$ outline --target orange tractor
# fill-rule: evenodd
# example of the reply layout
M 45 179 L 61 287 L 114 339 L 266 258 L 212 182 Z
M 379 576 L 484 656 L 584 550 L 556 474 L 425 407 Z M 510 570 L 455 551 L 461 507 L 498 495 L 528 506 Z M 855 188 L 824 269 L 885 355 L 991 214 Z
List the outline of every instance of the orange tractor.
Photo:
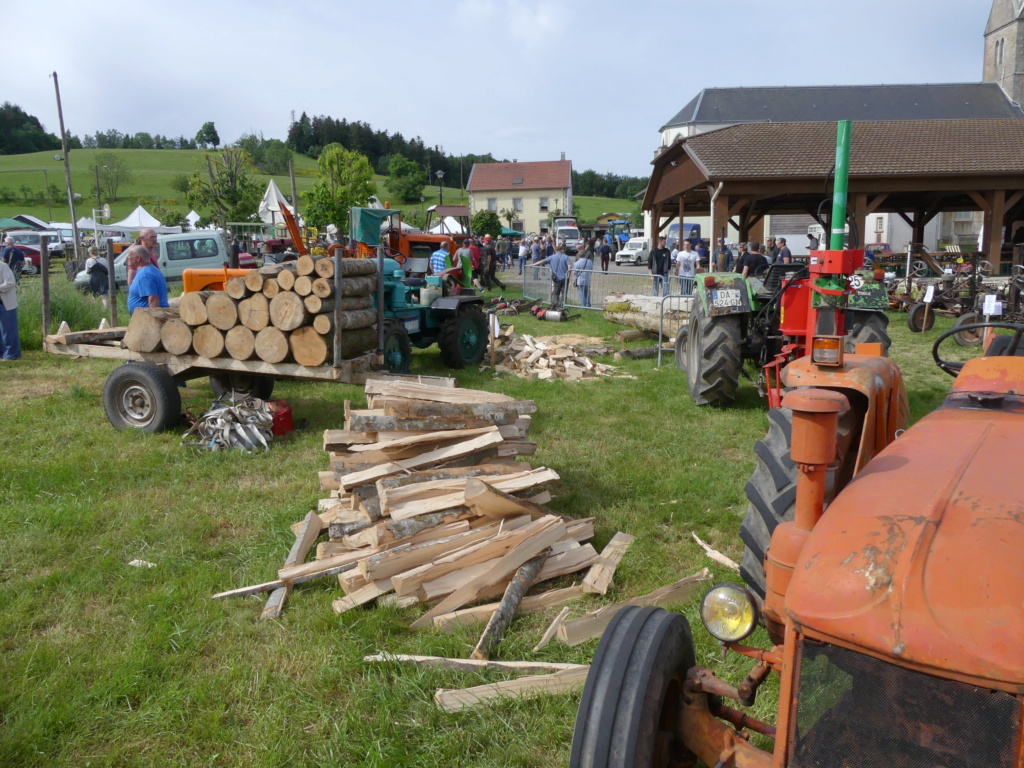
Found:
M 959 326 L 938 337 L 933 348 L 934 361 L 957 379 L 943 406 L 906 431 L 907 397 L 898 368 L 881 354 L 844 354 L 844 338 L 811 333 L 808 354 L 780 371 L 781 407 L 769 410 L 770 432 L 756 447 L 758 466 L 746 490 L 751 503 L 740 531 L 747 549 L 740 569 L 746 584 L 720 583 L 705 594 L 699 615 L 707 631 L 727 652 L 750 659 L 750 670 L 736 686 L 697 663 L 688 619 L 654 607 L 621 609 L 604 633 L 587 679 L 576 722 L 570 765 L 574 768 L 623 768 L 703 765 L 739 768 L 965 768 L 1024 767 L 1024 654 L 1019 632 L 1024 629 L 1024 586 L 1016 564 L 1024 543 L 1024 477 L 1010 466 L 1024 442 L 1024 324 L 996 323 Z M 997 328 L 1013 332 L 992 338 L 985 357 L 961 363 L 940 358 L 940 344 L 957 333 Z M 781 683 L 774 725 L 739 708 L 754 706 L 760 688 L 774 673 Z M 837 208 L 845 182 L 842 123 L 837 150 Z M 772 644 L 765 649 L 743 644 L 762 621 Z M 841 264 L 845 254 L 837 250 L 811 255 Z M 834 227 L 832 246 L 840 248 L 842 227 Z M 843 222 L 846 210 L 833 210 L 833 221 Z

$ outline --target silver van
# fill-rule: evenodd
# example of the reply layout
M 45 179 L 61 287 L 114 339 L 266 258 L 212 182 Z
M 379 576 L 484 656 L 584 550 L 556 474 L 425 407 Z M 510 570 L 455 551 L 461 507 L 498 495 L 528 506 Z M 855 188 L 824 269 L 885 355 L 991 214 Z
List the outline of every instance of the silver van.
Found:
M 220 268 L 230 258 L 220 233 L 213 231 L 195 231 L 186 233 L 158 235 L 158 266 L 168 282 L 181 281 L 184 270 Z M 116 284 L 124 286 L 127 282 L 125 261 L 126 253 L 122 253 L 114 260 L 114 269 Z M 83 268 L 74 279 L 75 286 L 84 290 L 89 285 L 89 277 Z

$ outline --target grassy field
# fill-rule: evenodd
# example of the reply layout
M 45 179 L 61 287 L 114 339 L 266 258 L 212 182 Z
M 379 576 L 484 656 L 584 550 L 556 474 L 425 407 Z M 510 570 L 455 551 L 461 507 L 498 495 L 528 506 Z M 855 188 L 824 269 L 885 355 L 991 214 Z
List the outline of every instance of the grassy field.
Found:
M 96 201 L 94 166 L 96 154 L 111 151 L 122 156 L 134 173 L 133 181 L 118 190 L 119 199 L 111 204 L 113 222 L 124 218 L 142 201 L 151 211 L 160 197 L 162 207 L 188 210 L 185 197 L 171 188 L 174 175 L 192 173 L 199 168 L 206 153 L 201 150 L 101 150 L 83 149 L 71 151 L 72 188 L 83 197 L 76 202 L 76 217 L 89 217 Z M 19 202 L 0 204 L 0 218 L 25 213 L 47 220 L 66 221 L 69 215 L 65 196 L 48 208 L 46 204 L 25 204 L 19 191 L 23 184 L 38 192 L 44 190 L 46 181 L 65 190 L 64 163 L 55 161 L 53 151 L 0 157 L 0 189 L 5 188 L 18 195 Z M 575 196 L 579 215 L 585 221 L 592 221 L 601 214 L 614 211 L 627 213 L 635 207 L 634 202 L 610 198 Z M 316 161 L 304 156 L 295 155 L 296 185 L 300 194 L 312 188 Z M 421 203 L 403 204 L 394 200 L 384 185 L 386 177 L 377 175 L 374 180 L 380 200 L 392 202 L 392 207 L 414 210 L 421 208 Z M 257 174 L 255 179 L 263 188 L 272 177 L 284 194 L 291 195 L 290 178 Z M 443 191 L 445 204 L 468 204 L 465 191 L 446 187 Z M 423 208 L 438 203 L 437 185 L 427 185 L 423 191 Z
M 504 677 L 362 663 L 362 655 L 379 651 L 467 656 L 477 639 L 474 630 L 452 635 L 408 629 L 418 611 L 368 607 L 335 617 L 329 604 L 340 592 L 326 580 L 297 587 L 280 621 L 259 621 L 260 599 L 211 602 L 211 593 L 272 578 L 292 542 L 289 527 L 320 499 L 316 473 L 328 465 L 321 444 L 322 429 L 341 427 L 345 400 L 364 405 L 360 387 L 281 381 L 274 395 L 287 399 L 304 428 L 260 454 L 196 454 L 180 445 L 180 434 L 117 433 L 107 423 L 100 404 L 103 381 L 116 362 L 51 356 L 38 351 L 37 281 L 25 281 L 22 317 L 29 348 L 20 362 L 0 363 L 0 452 L 4 457 L 0 497 L 0 608 L 0 679 L 0 765 L 7 766 L 520 766 L 566 765 L 578 695 L 555 696 L 450 714 L 436 712 L 431 697 L 438 687 L 462 687 Z M 457 374 L 460 384 L 538 401 L 530 437 L 540 444 L 534 463 L 560 472 L 552 508 L 576 517 L 596 516 L 599 550 L 618 529 L 636 535 L 607 598 L 591 597 L 572 606 L 574 616 L 611 601 L 646 592 L 709 565 L 718 579 L 736 578 L 708 562 L 691 538 L 691 531 L 738 560 L 742 552 L 737 530 L 746 506 L 742 488 L 753 467 L 752 445 L 766 429 L 765 406 L 749 385 L 729 411 L 696 408 L 685 393 L 685 380 L 673 366 L 626 360 L 621 369 L 634 376 L 581 383 L 526 381 L 473 370 Z M 894 354 L 906 374 L 915 419 L 940 402 L 951 380 L 930 363 L 931 335 L 912 339 L 900 315 L 893 315 Z M 570 649 L 555 642 L 536 654 L 530 650 L 553 615 L 519 617 L 496 657 L 588 663 L 597 641 Z M 618 327 L 589 312 L 582 320 L 558 325 L 517 318 L 516 329 L 540 336 L 565 331 L 609 340 Z M 94 327 L 100 310 L 56 279 L 55 321 L 68 316 L 76 328 Z M 746 666 L 728 667 L 700 628 L 693 602 L 679 607 L 695 625 L 699 662 L 736 679 Z M 182 392 L 185 405 L 206 408 L 213 397 L 205 380 L 195 380 Z M 414 354 L 413 372 L 444 374 L 435 348 Z M 758 715 L 772 720 L 770 693 L 760 697 Z M 157 564 L 151 569 L 128 567 L 136 557 Z

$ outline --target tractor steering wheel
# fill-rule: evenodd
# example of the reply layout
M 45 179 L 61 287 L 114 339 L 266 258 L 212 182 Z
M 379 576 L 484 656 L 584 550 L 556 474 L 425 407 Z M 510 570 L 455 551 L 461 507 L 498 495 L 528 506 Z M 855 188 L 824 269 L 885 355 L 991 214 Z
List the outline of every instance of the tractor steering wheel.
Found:
M 945 372 L 953 376 L 957 376 L 964 366 L 964 362 L 944 360 L 939 355 L 939 347 L 945 340 L 958 333 L 986 328 L 999 328 L 1014 331 L 1013 335 L 1005 337 L 1010 339 L 1007 345 L 999 350 L 999 354 L 1003 356 L 1016 356 L 1024 331 L 1024 324 L 1003 322 L 983 322 L 955 326 L 940 335 L 933 344 L 932 355 L 937 366 Z M 997 342 L 993 341 L 993 345 Z

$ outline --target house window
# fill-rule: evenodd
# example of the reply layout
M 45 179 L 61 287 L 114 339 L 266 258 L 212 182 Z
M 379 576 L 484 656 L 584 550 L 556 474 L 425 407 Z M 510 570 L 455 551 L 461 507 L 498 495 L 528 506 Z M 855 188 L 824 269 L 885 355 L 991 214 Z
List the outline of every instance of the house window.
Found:
M 539 197 L 539 210 L 542 212 L 547 212 L 549 209 L 549 197 Z
M 513 220 L 512 223 L 511 228 L 521 233 L 525 231 L 525 223 L 521 220 Z
M 494 212 L 497 212 L 497 198 L 487 198 L 487 210 Z
M 1004 40 L 998 40 L 995 45 L 996 53 L 996 61 L 997 65 L 1002 65 L 1004 58 Z
M 875 232 L 880 233 L 884 232 L 884 216 L 877 216 L 875 224 Z
M 523 198 L 519 197 L 520 198 L 512 198 L 513 211 L 519 212 L 523 210 Z
M 523 177 L 514 177 L 512 181 L 513 186 L 514 185 L 522 185 L 524 180 Z

